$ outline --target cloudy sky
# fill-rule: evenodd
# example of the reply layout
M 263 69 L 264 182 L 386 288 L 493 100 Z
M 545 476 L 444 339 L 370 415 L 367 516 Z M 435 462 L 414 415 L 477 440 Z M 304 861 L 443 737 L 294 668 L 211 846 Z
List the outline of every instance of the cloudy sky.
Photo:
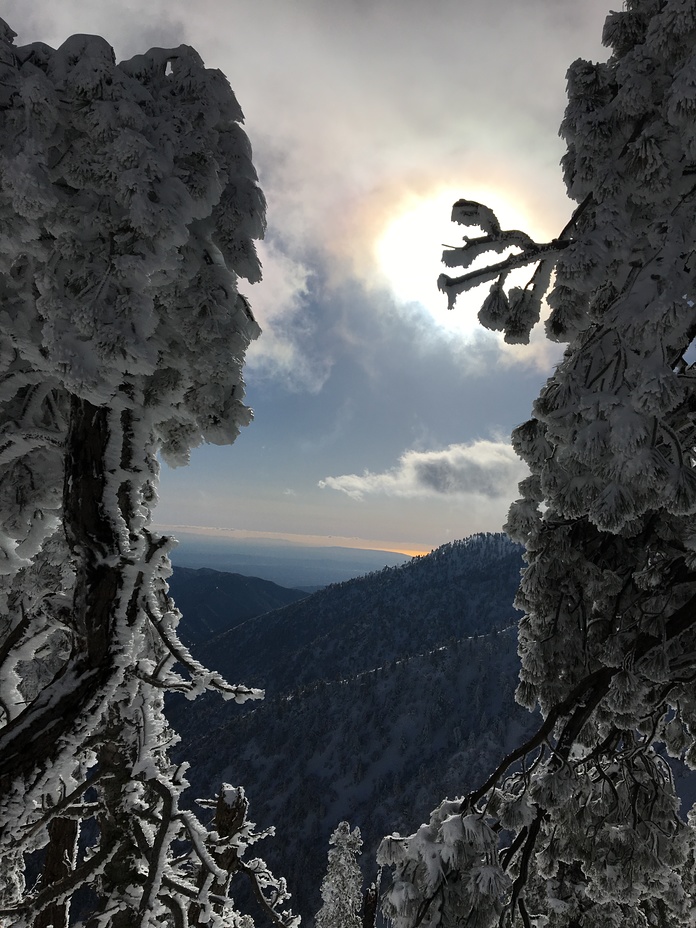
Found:
M 199 448 L 187 469 L 163 470 L 158 518 L 161 524 L 205 527 L 417 552 L 476 531 L 498 531 L 523 471 L 507 443 L 511 428 L 528 417 L 531 403 L 557 355 L 538 333 L 529 348 L 509 348 L 496 336 L 476 328 L 476 301 L 460 301 L 452 313 L 435 287 L 442 244 L 459 244 L 464 230 L 449 223 L 449 205 L 460 197 L 483 200 L 496 209 L 504 227 L 521 228 L 540 238 L 556 236 L 570 213 L 557 164 L 563 151 L 557 132 L 565 102 L 565 71 L 575 57 L 606 58 L 600 39 L 607 0 L 277 0 L 64 0 L 0 0 L 0 14 L 18 34 L 17 45 L 40 40 L 57 47 L 72 33 L 97 33 L 107 38 L 121 60 L 153 46 L 194 45 L 209 66 L 225 71 L 240 101 L 269 208 L 263 284 L 245 288 L 265 332 L 247 358 L 247 397 L 256 419 L 231 448 Z

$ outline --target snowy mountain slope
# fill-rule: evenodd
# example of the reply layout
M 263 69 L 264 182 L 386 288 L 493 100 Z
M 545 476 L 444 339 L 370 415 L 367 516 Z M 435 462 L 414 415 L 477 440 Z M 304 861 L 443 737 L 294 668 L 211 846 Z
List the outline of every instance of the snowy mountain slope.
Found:
M 328 587 L 293 605 L 253 619 L 210 641 L 196 652 L 203 661 L 229 678 L 265 688 L 268 693 L 281 692 L 319 680 L 330 680 L 372 669 L 393 659 L 418 654 L 441 645 L 449 640 L 504 627 L 514 622 L 519 614 L 511 606 L 522 566 L 521 549 L 502 535 L 479 535 L 449 544 L 402 566 L 389 568 Z
M 286 876 L 304 920 L 320 907 L 319 889 L 330 835 L 338 822 L 345 819 L 360 827 L 365 843 L 363 862 L 369 879 L 375 878 L 370 870 L 378 841 L 389 832 L 411 833 L 443 797 L 462 795 L 479 783 L 522 734 L 530 734 L 539 721 L 514 703 L 513 693 L 517 681 L 516 628 L 501 631 L 455 640 L 437 650 L 388 663 L 346 679 L 309 684 L 292 693 L 272 696 L 249 711 L 221 711 L 206 720 L 205 733 L 189 740 L 184 754 L 193 764 L 189 775 L 195 795 L 211 795 L 222 781 L 245 784 L 252 803 L 252 818 L 262 826 L 275 825 L 277 837 L 266 842 L 261 853 L 274 870 Z
M 183 641 L 189 645 L 202 642 L 234 627 L 250 618 L 273 610 L 305 598 L 307 594 L 298 590 L 286 588 L 264 579 L 217 571 L 205 568 L 195 569 L 174 566 L 172 577 L 168 580 L 170 592 L 182 614 L 179 633 Z
M 249 683 L 267 686 L 265 701 L 236 706 L 207 697 L 177 706 L 175 726 L 184 735 L 178 756 L 191 762 L 189 797 L 213 795 L 223 781 L 244 785 L 252 805 L 252 819 L 263 827 L 276 826 L 276 834 L 258 849 L 275 871 L 286 876 L 305 924 L 318 910 L 329 835 L 342 819 L 360 827 L 365 843 L 362 861 L 366 877 L 371 881 L 375 847 L 385 833 L 412 833 L 445 796 L 456 797 L 479 785 L 504 755 L 537 728 L 539 718 L 516 705 L 513 696 L 518 674 L 516 614 L 511 605 L 522 561 L 520 549 L 502 536 L 476 536 L 444 547 L 405 566 L 330 587 L 298 603 L 246 622 L 233 631 L 216 637 L 204 648 L 206 660 Z M 683 797 L 694 794 L 693 775 L 678 780 Z
M 481 535 L 447 545 L 411 563 L 327 588 L 302 601 L 248 621 L 197 649 L 202 658 L 231 678 L 267 688 L 266 700 L 239 707 L 207 697 L 173 707 L 174 725 L 184 735 L 180 755 L 191 761 L 191 795 L 211 795 L 223 780 L 244 785 L 252 804 L 252 818 L 263 826 L 276 825 L 278 838 L 267 841 L 260 853 L 289 879 L 300 912 L 306 917 L 316 911 L 329 834 L 342 818 L 360 826 L 365 842 L 364 862 L 371 861 L 378 838 L 391 830 L 413 830 L 443 796 L 461 794 L 474 785 L 524 731 L 531 730 L 533 717 L 513 702 L 517 673 L 515 611 L 511 605 L 522 564 L 520 548 L 501 535 Z

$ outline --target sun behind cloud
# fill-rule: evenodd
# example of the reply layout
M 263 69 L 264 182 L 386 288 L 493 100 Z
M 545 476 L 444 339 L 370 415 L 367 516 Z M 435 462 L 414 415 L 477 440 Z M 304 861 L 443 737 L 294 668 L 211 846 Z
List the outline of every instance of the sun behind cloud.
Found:
M 521 229 L 540 238 L 544 237 L 543 226 L 522 203 L 516 202 L 502 190 L 487 187 L 463 185 L 459 187 L 439 187 L 426 193 L 406 193 L 394 206 L 390 217 L 374 242 L 374 256 L 378 276 L 397 302 L 403 305 L 416 304 L 424 308 L 441 328 L 469 340 L 482 330 L 476 315 L 487 290 L 480 288 L 460 298 L 454 311 L 448 311 L 446 296 L 438 291 L 436 281 L 442 270 L 441 259 L 443 246 L 459 246 L 464 235 L 476 236 L 477 232 L 453 223 L 450 217 L 453 203 L 463 197 L 485 203 L 496 212 L 503 228 Z

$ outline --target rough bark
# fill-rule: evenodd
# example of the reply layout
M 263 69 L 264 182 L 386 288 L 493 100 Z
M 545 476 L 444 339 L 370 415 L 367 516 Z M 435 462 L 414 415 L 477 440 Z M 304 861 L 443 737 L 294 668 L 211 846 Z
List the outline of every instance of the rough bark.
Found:
M 93 708 L 113 671 L 113 657 L 110 647 L 113 621 L 121 585 L 121 568 L 118 562 L 118 538 L 111 520 L 104 513 L 104 491 L 106 484 L 105 457 L 110 436 L 108 408 L 94 406 L 87 401 L 73 396 L 65 457 L 64 510 L 65 532 L 77 571 L 73 604 L 72 621 L 75 633 L 72 657 L 40 695 L 0 731 L 0 791 L 5 791 L 14 779 L 31 776 L 35 769 L 57 759 L 63 739 L 86 710 Z
M 42 883 L 46 886 L 50 886 L 69 876 L 74 867 L 79 827 L 77 820 L 66 818 L 56 818 L 48 825 L 49 843 L 42 873 Z M 34 928 L 68 928 L 70 902 L 53 902 L 38 914 L 34 922 Z

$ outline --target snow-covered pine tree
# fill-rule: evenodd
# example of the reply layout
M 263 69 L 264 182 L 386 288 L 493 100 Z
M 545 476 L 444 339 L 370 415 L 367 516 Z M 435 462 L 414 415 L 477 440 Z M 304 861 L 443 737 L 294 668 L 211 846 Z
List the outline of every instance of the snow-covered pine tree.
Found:
M 201 442 L 228 443 L 251 416 L 244 406 L 241 370 L 246 346 L 260 331 L 237 285 L 238 275 L 253 281 L 261 276 L 253 241 L 263 235 L 265 209 L 236 99 L 222 73 L 206 69 L 193 48 L 155 49 L 117 65 L 111 47 L 100 37 L 75 35 L 56 50 L 40 43 L 15 48 L 13 32 L 0 20 L 0 510 L 3 522 L 0 537 L 0 924 L 60 928 L 78 922 L 91 928 L 241 924 L 229 888 L 231 875 L 244 873 L 275 924 L 291 924 L 284 882 L 273 878 L 261 860 L 244 861 L 244 849 L 259 837 L 246 820 L 246 801 L 238 789 L 221 788 L 210 828 L 179 804 L 186 766 L 173 766 L 166 752 L 175 739 L 161 711 L 166 689 L 193 696 L 210 688 L 237 702 L 261 695 L 243 686 L 232 686 L 197 663 L 176 638 L 177 610 L 167 594 L 171 540 L 157 535 L 150 526 L 158 479 L 158 453 L 171 464 L 185 464 L 191 448 Z
M 361 854 L 362 841 L 360 831 L 357 827 L 351 831 L 349 822 L 341 821 L 333 833 L 329 843 L 334 846 L 329 850 L 327 871 L 321 886 L 323 904 L 316 916 L 315 928 L 361 928 L 362 890 L 362 875 L 356 858 Z
M 568 147 L 562 163 L 569 194 L 579 205 L 557 240 L 538 244 L 519 231 L 503 232 L 490 209 L 464 199 L 454 206 L 453 218 L 482 232 L 444 255 L 445 264 L 466 269 L 463 276 L 439 280 L 451 299 L 481 282 L 493 282 L 479 317 L 485 326 L 502 331 L 509 342 L 526 342 L 548 289 L 548 337 L 568 344 L 563 359 L 534 402 L 533 417 L 513 432 L 513 445 L 532 470 L 509 514 L 507 532 L 526 545 L 527 563 L 516 602 L 526 613 L 520 624 L 519 647 L 522 664 L 518 701 L 541 707 L 545 720 L 537 736 L 510 754 L 479 789 L 462 800 L 444 803 L 414 836 L 384 839 L 379 859 L 393 868 L 393 883 L 383 907 L 396 926 L 513 923 L 559 926 L 696 925 L 693 864 L 694 830 L 680 810 L 666 753 L 696 768 L 696 369 L 692 348 L 696 327 L 696 6 L 693 0 L 627 0 L 622 11 L 608 15 L 603 36 L 612 53 L 607 63 L 574 62 L 568 73 L 568 104 L 561 131 Z M 512 268 L 535 267 L 528 286 L 509 288 L 506 278 Z M 492 252 L 501 257 L 488 266 L 470 269 L 474 258 Z

